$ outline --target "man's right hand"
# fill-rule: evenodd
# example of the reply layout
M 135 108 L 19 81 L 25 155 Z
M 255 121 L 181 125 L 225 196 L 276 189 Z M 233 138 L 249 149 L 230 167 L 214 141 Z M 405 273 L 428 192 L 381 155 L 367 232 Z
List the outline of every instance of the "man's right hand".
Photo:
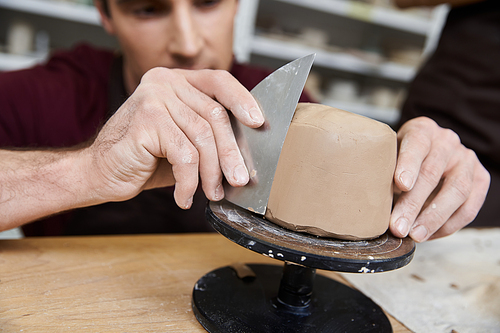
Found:
M 113 201 L 122 201 L 133 197 L 145 189 L 175 185 L 174 199 L 181 208 L 189 208 L 201 177 L 202 187 L 209 200 L 223 199 L 222 174 L 232 186 L 243 186 L 248 182 L 249 176 L 235 140 L 226 109 L 230 110 L 240 122 L 251 127 L 259 127 L 265 120 L 253 96 L 228 72 L 216 70 L 193 71 L 159 68 L 148 71 L 133 94 L 106 123 L 92 144 L 82 149 L 23 151 L 0 150 L 0 231 L 16 227 L 40 218 L 66 210 Z
M 175 185 L 174 197 L 179 207 L 186 209 L 190 207 L 200 176 L 203 190 L 209 200 L 221 200 L 224 196 L 222 181 L 223 174 L 232 186 L 243 186 L 249 181 L 249 175 L 235 140 L 226 109 L 245 125 L 254 128 L 261 126 L 265 122 L 257 103 L 247 89 L 226 71 L 212 70 L 202 70 L 196 71 L 161 68 L 155 68 L 145 74 L 136 90 L 105 125 L 94 142 L 87 150 L 91 157 L 87 170 L 95 191 L 95 195 L 105 201 L 114 201 L 130 199 L 144 189 Z

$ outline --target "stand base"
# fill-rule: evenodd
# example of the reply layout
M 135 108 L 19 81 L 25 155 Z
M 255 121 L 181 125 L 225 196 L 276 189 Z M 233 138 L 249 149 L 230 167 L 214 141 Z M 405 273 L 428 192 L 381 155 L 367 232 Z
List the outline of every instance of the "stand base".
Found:
M 391 324 L 381 309 L 368 298 L 361 293 L 340 283 L 320 275 L 316 275 L 310 305 L 306 308 L 295 308 L 281 304 L 276 298 L 283 273 L 283 266 L 260 265 L 247 265 L 255 272 L 255 277 L 239 278 L 234 270 L 230 267 L 225 267 L 212 271 L 201 278 L 194 287 L 192 305 L 195 316 L 205 329 L 210 332 L 225 332 L 230 333 L 243 332 L 247 333 L 268 332 L 298 333 L 315 332 L 392 332 Z

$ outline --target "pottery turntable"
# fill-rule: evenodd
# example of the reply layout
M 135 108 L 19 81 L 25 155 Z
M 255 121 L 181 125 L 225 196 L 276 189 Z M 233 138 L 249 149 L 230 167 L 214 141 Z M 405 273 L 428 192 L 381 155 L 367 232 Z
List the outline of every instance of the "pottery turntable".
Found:
M 217 269 L 200 278 L 193 289 L 192 306 L 196 318 L 208 332 L 302 332 L 392 332 L 391 324 L 382 309 L 361 293 L 329 278 L 316 274 L 316 269 L 354 273 L 375 273 L 393 270 L 405 266 L 411 261 L 415 248 L 414 242 L 409 238 L 397 239 L 388 232 L 376 239 L 365 241 L 351 241 L 322 238 L 285 229 L 266 220 L 261 217 L 224 200 L 210 203 L 206 213 L 208 220 L 217 231 L 235 243 L 248 249 L 283 262 L 284 266 L 256 264 L 240 264 Z
M 347 241 L 320 237 L 288 230 L 263 218 L 267 211 L 271 211 L 272 186 L 280 171 L 278 163 L 286 137 L 294 131 L 288 131 L 315 55 L 311 54 L 288 63 L 265 78 L 251 92 L 265 116 L 265 124 L 257 129 L 248 128 L 236 120 L 231 123 L 235 137 L 250 175 L 249 183 L 242 187 L 224 186 L 225 201 L 209 203 L 206 213 L 207 219 L 217 231 L 232 241 L 248 249 L 283 262 L 285 266 L 268 265 L 236 264 L 209 272 L 195 284 L 192 297 L 192 307 L 198 321 L 209 332 L 253 333 L 262 332 L 304 333 L 311 332 L 392 332 L 391 324 L 381 309 L 361 293 L 326 277 L 316 274 L 316 269 L 356 273 L 372 273 L 393 270 L 407 265 L 412 259 L 415 247 L 412 239 L 397 239 L 388 232 L 376 239 L 365 241 Z M 287 188 L 284 192 L 298 196 L 292 205 L 285 209 L 287 213 L 293 212 L 292 218 L 303 220 L 314 215 L 309 212 L 303 196 L 328 198 L 330 203 L 323 205 L 325 215 L 315 218 L 318 222 L 331 221 L 331 217 L 342 210 L 336 203 L 347 199 L 335 197 L 334 193 L 346 193 L 342 188 L 353 188 L 352 179 L 363 177 L 362 194 L 348 199 L 348 205 L 364 206 L 367 199 L 371 207 L 382 208 L 388 214 L 392 200 L 392 180 L 396 154 L 396 135 L 392 131 L 388 139 L 392 144 L 392 148 L 373 146 L 387 141 L 386 136 L 375 134 L 362 144 L 360 135 L 352 139 L 358 150 L 347 144 L 350 139 L 345 137 L 340 145 L 335 138 L 353 126 L 368 122 L 365 118 L 352 121 L 344 113 L 341 119 L 330 119 L 322 113 L 324 108 L 311 105 L 301 111 L 314 112 L 319 122 L 305 127 L 319 133 L 306 132 L 292 149 L 296 153 L 303 149 L 302 157 L 308 155 L 312 147 L 335 147 L 345 149 L 345 155 L 339 149 L 322 151 L 317 157 L 308 156 L 306 160 L 316 170 L 329 171 L 328 175 L 341 174 L 346 177 L 329 177 L 342 182 L 327 183 L 327 176 L 304 176 L 302 186 L 297 176 L 283 182 L 299 186 L 295 190 Z M 335 218 L 350 225 L 356 221 L 367 221 L 369 226 L 388 220 L 388 216 L 377 217 L 369 210 L 352 220 L 340 215 Z M 321 128 L 325 124 L 336 124 L 348 120 L 345 126 L 337 129 Z M 370 161 L 369 173 L 355 156 L 363 156 Z M 381 126 L 371 124 L 353 132 L 368 133 L 370 128 Z M 331 131 L 335 140 L 328 145 L 323 139 Z M 329 170 L 332 161 L 348 170 Z M 312 179 L 319 182 L 325 192 L 317 191 Z M 302 173 L 309 166 L 302 164 L 294 175 Z M 385 185 L 374 181 L 382 178 L 386 181 Z M 313 189 L 314 193 L 306 194 L 305 188 Z M 285 218 L 281 218 L 289 223 L 301 224 Z M 320 137 L 319 142 L 309 141 Z M 360 165 L 363 170 L 355 172 Z

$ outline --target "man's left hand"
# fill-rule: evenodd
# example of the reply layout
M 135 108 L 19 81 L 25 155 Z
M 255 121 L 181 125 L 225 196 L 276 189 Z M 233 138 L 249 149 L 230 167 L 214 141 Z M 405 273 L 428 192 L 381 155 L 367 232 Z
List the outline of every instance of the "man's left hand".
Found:
M 490 183 L 490 176 L 488 172 L 482 165 L 474 152 L 462 145 L 458 136 L 455 132 L 440 127 L 431 119 L 424 117 L 419 117 L 406 122 L 398 132 L 398 144 L 399 148 L 398 157 L 394 178 L 396 186 L 401 192 L 395 203 L 390 220 L 390 230 L 396 237 L 404 237 L 408 235 L 416 241 L 420 242 L 449 235 L 469 224 L 477 215 L 485 199 Z

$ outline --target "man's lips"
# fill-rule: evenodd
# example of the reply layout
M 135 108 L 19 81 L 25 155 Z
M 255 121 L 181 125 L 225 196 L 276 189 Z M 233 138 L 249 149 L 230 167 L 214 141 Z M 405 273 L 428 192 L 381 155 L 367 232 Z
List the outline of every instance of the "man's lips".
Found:
M 212 67 L 196 65 L 192 65 L 194 66 L 180 66 L 170 67 L 172 68 L 188 70 L 196 70 L 211 69 L 215 69 Z

